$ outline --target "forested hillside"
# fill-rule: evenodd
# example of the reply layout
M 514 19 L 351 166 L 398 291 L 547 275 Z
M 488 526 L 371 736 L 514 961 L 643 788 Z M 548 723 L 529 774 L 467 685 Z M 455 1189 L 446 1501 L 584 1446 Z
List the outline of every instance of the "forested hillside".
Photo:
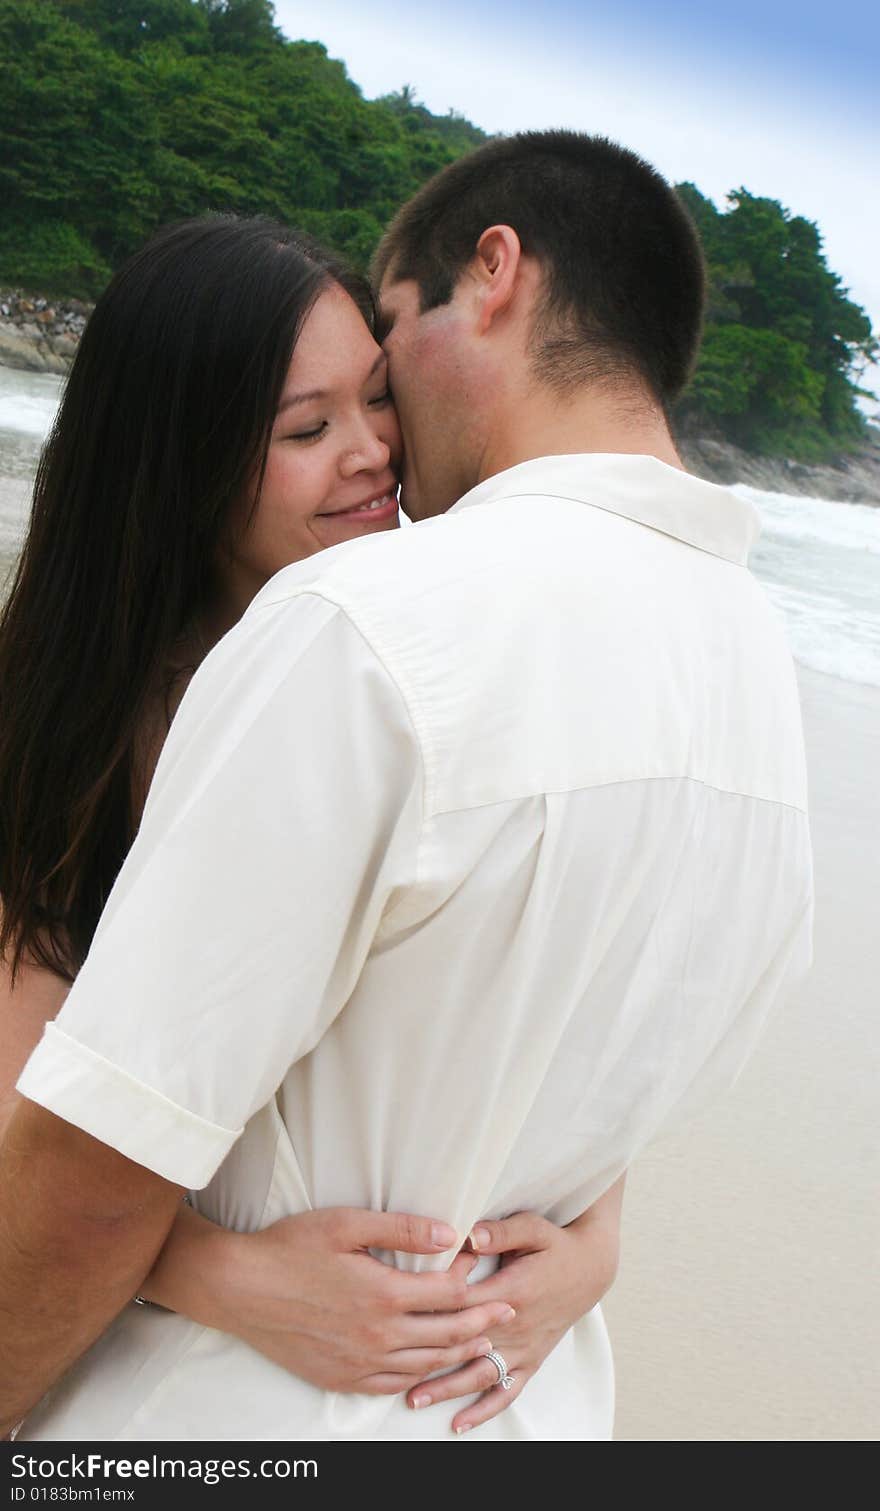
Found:
M 749 449 L 817 461 L 862 440 L 866 425 L 857 406 L 857 374 L 880 350 L 866 313 L 848 298 L 839 278 L 827 267 L 818 226 L 802 217 L 789 214 L 777 201 L 753 196 L 741 188 L 730 195 L 726 213 L 722 213 L 690 183 L 677 186 L 700 230 L 710 270 L 710 297 L 707 326 L 699 366 L 684 408 L 701 429 L 712 423 L 726 436 Z
M 363 265 L 392 211 L 431 174 L 485 136 L 457 117 L 436 118 L 414 104 L 407 91 L 378 102 L 366 102 L 340 62 L 331 60 L 318 42 L 286 42 L 275 28 L 268 0 L 0 0 L 0 197 L 0 279 L 54 294 L 94 295 L 125 256 L 157 225 L 179 217 L 216 209 L 273 215 L 313 230 Z
M 121 260 L 162 222 L 210 210 L 265 213 L 310 229 L 364 267 L 385 223 L 400 203 L 440 167 L 485 139 L 484 133 L 458 115 L 435 116 L 418 104 L 411 87 L 370 102 L 319 42 L 286 40 L 276 28 L 270 0 L 0 0 L 0 283 L 52 296 L 94 297 Z M 855 401 L 858 365 L 877 351 L 869 322 L 826 265 L 818 229 L 775 202 L 737 191 L 722 212 L 688 183 L 679 189 L 701 228 L 712 274 L 712 300 L 703 358 L 680 415 L 687 428 L 714 431 L 757 451 L 818 459 L 859 442 L 865 429 Z

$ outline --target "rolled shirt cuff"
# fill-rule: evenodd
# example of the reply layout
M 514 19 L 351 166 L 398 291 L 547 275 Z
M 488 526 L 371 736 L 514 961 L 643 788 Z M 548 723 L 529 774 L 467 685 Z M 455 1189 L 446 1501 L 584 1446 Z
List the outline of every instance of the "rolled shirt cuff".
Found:
M 189 1111 L 74 1039 L 50 1022 L 16 1083 L 19 1093 L 170 1181 L 197 1191 L 206 1185 L 243 1131 L 216 1125 Z

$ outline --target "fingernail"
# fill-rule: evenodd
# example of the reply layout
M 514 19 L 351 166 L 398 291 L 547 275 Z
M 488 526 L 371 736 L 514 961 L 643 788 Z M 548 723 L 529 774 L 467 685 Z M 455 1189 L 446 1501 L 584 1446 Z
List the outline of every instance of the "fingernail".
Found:
M 508 1305 L 505 1312 L 502 1316 L 502 1320 L 510 1321 L 515 1318 L 517 1314 L 515 1309 L 509 1306 Z
M 482 1227 L 477 1227 L 472 1230 L 469 1236 L 470 1243 L 475 1250 L 479 1250 L 489 1244 L 491 1236 L 488 1230 Z
M 455 1430 L 457 1435 L 461 1435 L 471 1430 L 473 1424 L 469 1423 L 458 1426 Z
M 432 1242 L 434 1246 L 440 1249 L 449 1249 L 457 1243 L 457 1234 L 449 1225 L 441 1223 L 433 1223 L 431 1230 Z
M 484 1357 L 493 1351 L 493 1345 L 491 1341 L 487 1339 L 481 1339 L 475 1346 L 475 1356 L 480 1357 Z
M 431 1404 L 432 1397 L 426 1394 L 421 1394 L 413 1399 L 412 1403 L 413 1409 L 419 1409 Z

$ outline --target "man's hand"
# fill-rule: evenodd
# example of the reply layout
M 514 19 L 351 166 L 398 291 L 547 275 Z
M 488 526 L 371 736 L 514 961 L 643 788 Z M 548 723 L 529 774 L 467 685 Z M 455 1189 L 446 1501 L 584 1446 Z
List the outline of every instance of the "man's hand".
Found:
M 6 1437 L 27 1412 L 89 1346 L 132 1297 L 152 1265 L 175 1216 L 182 1190 L 32 1102 L 20 1098 L 0 1144 L 0 1437 Z

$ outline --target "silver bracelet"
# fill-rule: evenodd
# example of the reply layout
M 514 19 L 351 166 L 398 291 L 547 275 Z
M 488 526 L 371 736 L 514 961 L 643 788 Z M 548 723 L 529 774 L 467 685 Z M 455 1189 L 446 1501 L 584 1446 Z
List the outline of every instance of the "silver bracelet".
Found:
M 132 1301 L 139 1306 L 151 1306 L 154 1304 L 139 1294 L 133 1296 Z M 185 1193 L 182 1198 L 182 1203 L 192 1207 L 192 1201 L 189 1193 Z

